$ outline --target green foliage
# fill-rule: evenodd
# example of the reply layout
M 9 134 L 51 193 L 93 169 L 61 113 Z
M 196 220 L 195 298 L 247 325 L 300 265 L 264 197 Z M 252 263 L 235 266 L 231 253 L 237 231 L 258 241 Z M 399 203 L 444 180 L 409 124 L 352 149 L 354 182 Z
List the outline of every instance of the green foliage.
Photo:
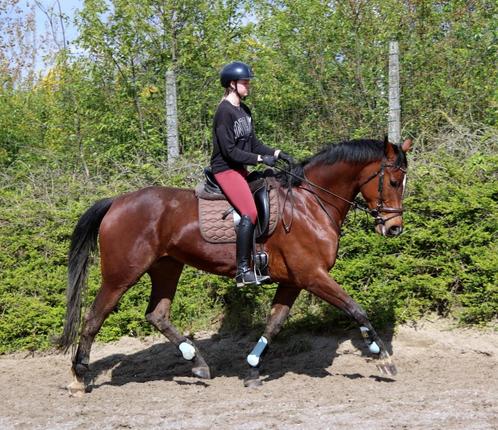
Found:
M 374 323 L 380 326 L 416 319 L 428 312 L 457 315 L 462 323 L 485 324 L 498 316 L 498 260 L 496 233 L 498 229 L 498 193 L 496 139 L 487 133 L 475 134 L 471 141 L 474 154 L 462 160 L 461 152 L 470 150 L 457 146 L 453 139 L 434 145 L 432 152 L 416 150 L 410 168 L 409 193 L 406 197 L 405 233 L 397 238 L 385 239 L 373 232 L 372 221 L 361 214 L 351 214 L 343 230 L 338 260 L 331 274 L 366 310 Z M 110 176 L 88 178 L 67 171 L 55 160 L 36 168 L 20 164 L 4 171 L 0 210 L 1 236 L 0 270 L 3 274 L 0 289 L 0 353 L 18 349 L 36 349 L 50 347 L 50 339 L 61 333 L 65 302 L 66 256 L 70 234 L 80 214 L 98 198 L 114 195 L 153 183 L 192 186 L 197 182 L 204 161 L 197 154 L 165 175 L 165 166 L 150 160 L 146 162 L 140 160 Z M 235 288 L 231 280 L 185 268 L 172 309 L 173 322 L 183 331 L 195 331 L 216 327 L 222 330 L 248 330 L 263 324 L 273 296 L 274 286 L 259 290 Z M 144 319 L 149 293 L 149 279 L 145 277 L 128 292 L 103 326 L 98 338 L 105 341 L 116 339 L 123 335 L 142 336 L 151 333 L 151 327 Z M 302 293 L 294 308 L 289 323 L 292 327 L 320 331 L 337 324 L 351 324 L 343 315 L 307 293 Z M 95 263 L 90 270 L 86 307 L 91 303 L 100 284 L 99 266 Z M 195 162 L 197 175 L 188 173 Z
M 383 242 L 377 237 L 366 237 L 359 242 L 355 236 L 350 244 L 347 235 L 343 238 L 341 252 L 343 258 L 338 261 L 339 280 L 353 289 L 353 296 L 365 289 L 374 301 L 365 305 L 375 313 L 379 311 L 378 304 L 386 306 L 385 300 L 392 300 L 394 304 L 387 304 L 394 312 L 395 320 L 404 321 L 427 311 L 436 311 L 444 315 L 452 310 L 458 314 L 463 322 L 484 323 L 498 316 L 497 276 L 498 270 L 497 238 L 498 224 L 498 178 L 490 172 L 497 172 L 498 159 L 497 155 L 478 155 L 463 161 L 448 154 L 447 150 L 440 148 L 431 154 L 427 154 L 412 167 L 410 195 L 404 200 L 408 211 L 405 216 L 407 230 L 401 237 Z M 377 267 L 378 272 L 372 280 L 369 265 Z M 376 249 L 376 259 L 372 259 L 371 249 Z M 376 301 L 383 296 L 384 300 Z
M 303 160 L 326 143 L 344 138 L 384 136 L 386 127 L 388 41 L 400 41 L 402 106 L 404 133 L 417 136 L 411 163 L 405 234 L 389 241 L 373 234 L 371 221 L 352 214 L 344 230 L 338 261 L 331 274 L 361 303 L 377 324 L 405 321 L 431 311 L 456 314 L 462 323 L 485 324 L 497 317 L 497 161 L 496 124 L 498 108 L 497 75 L 496 3 L 487 1 L 401 2 L 390 0 L 363 2 L 324 2 L 320 0 L 236 1 L 87 0 L 77 18 L 79 55 L 61 49 L 51 69 L 37 79 L 17 61 L 7 65 L 9 55 L 0 46 L 0 249 L 0 353 L 16 349 L 48 348 L 50 337 L 60 333 L 63 318 L 68 239 L 79 215 L 96 200 L 152 184 L 194 187 L 210 155 L 212 115 L 221 96 L 217 73 L 223 64 L 234 59 L 250 62 L 257 75 L 249 101 L 260 139 Z M 173 320 L 183 330 L 199 330 L 209 327 L 248 329 L 263 323 L 274 288 L 256 291 L 234 289 L 231 281 L 186 268 L 173 307 Z M 148 279 L 144 279 L 127 294 L 101 330 L 100 339 L 109 340 L 125 334 L 141 336 L 151 332 L 143 317 L 148 298 Z M 175 166 L 166 166 L 165 73 L 173 68 L 177 77 L 179 122 L 182 157 Z M 316 329 L 345 321 L 337 312 L 304 292 L 294 307 L 290 325 Z M 96 263 L 90 273 L 87 306 L 101 282 Z M 23 37 L 24 52 L 32 52 Z

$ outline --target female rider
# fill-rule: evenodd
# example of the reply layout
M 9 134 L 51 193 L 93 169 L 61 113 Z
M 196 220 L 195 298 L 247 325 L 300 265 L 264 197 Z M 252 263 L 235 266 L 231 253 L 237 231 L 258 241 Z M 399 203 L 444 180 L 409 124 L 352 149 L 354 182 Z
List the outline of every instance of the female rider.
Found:
M 211 168 L 218 183 L 227 198 L 240 215 L 241 219 L 237 229 L 236 246 L 236 261 L 237 265 L 236 282 L 238 287 L 249 285 L 258 285 L 267 278 L 258 277 L 250 265 L 250 260 L 253 237 L 257 215 L 257 209 L 246 179 L 248 172 L 245 166 L 263 163 L 269 166 L 274 166 L 278 158 L 291 162 L 292 158 L 280 150 L 275 150 L 263 144 L 256 138 L 252 122 L 251 111 L 242 101 L 249 93 L 250 87 L 250 81 L 254 76 L 252 70 L 247 64 L 240 62 L 233 62 L 223 67 L 220 74 L 221 85 L 225 88 L 224 96 L 218 107 L 214 117 L 213 126 L 213 150 L 211 158 Z

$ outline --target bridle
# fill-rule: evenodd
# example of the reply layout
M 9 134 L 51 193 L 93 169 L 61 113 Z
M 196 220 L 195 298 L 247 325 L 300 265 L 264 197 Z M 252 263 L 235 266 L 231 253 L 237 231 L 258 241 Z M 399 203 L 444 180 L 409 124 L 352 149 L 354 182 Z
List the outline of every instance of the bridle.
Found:
M 392 164 L 387 164 L 384 158 L 381 163 L 380 169 L 371 175 L 360 185 L 360 189 L 376 177 L 379 176 L 378 189 L 378 194 L 379 198 L 376 208 L 372 209 L 357 206 L 359 209 L 367 212 L 374 217 L 376 225 L 383 225 L 388 221 L 399 216 L 404 212 L 404 208 L 395 208 L 384 206 L 383 192 L 384 184 L 384 176 L 386 167 L 400 170 L 404 173 L 403 186 L 403 194 L 404 194 L 406 187 L 407 170 L 399 166 Z M 395 214 L 387 218 L 382 217 L 381 213 Z
M 403 185 L 403 195 L 406 188 L 407 170 L 394 164 L 388 164 L 386 159 L 384 158 L 381 163 L 380 169 L 375 172 L 371 175 L 360 185 L 360 189 L 365 185 L 379 176 L 378 191 L 379 196 L 377 205 L 373 210 L 354 201 L 351 201 L 322 187 L 314 183 L 308 179 L 303 170 L 303 177 L 295 174 L 285 169 L 275 166 L 280 171 L 303 182 L 312 187 L 323 192 L 328 195 L 335 197 L 349 204 L 354 208 L 362 211 L 370 215 L 374 218 L 376 225 L 383 225 L 388 221 L 398 216 L 404 212 L 404 208 L 395 208 L 384 206 L 383 192 L 384 184 L 385 168 L 392 168 L 401 170 L 404 174 Z M 303 188 L 314 195 L 317 202 L 334 224 L 336 224 L 336 222 L 327 211 L 324 204 L 334 205 L 321 197 L 315 192 L 308 188 Z M 394 214 L 387 218 L 383 218 L 382 213 Z M 289 187 L 290 193 L 292 193 L 292 187 Z

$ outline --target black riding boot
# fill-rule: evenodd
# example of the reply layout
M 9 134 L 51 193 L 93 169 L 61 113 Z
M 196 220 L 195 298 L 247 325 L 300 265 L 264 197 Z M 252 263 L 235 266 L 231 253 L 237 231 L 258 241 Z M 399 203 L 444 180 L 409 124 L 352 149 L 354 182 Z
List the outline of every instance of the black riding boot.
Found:
M 257 276 L 254 270 L 249 264 L 251 255 L 251 251 L 255 226 L 251 221 L 249 217 L 243 214 L 237 228 L 236 249 L 237 270 L 236 277 L 237 287 L 242 287 L 248 285 L 258 285 L 269 277 L 262 277 Z

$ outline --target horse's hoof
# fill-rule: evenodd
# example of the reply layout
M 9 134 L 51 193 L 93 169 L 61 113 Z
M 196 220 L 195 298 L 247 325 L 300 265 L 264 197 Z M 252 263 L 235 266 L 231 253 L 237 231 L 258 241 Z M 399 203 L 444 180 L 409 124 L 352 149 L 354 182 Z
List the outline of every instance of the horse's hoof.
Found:
M 262 381 L 258 378 L 246 378 L 244 381 L 244 386 L 248 388 L 254 388 L 258 387 L 262 385 Z
M 196 367 L 192 368 L 192 373 L 197 377 L 203 379 L 211 379 L 211 375 L 209 367 Z
M 76 381 L 74 381 L 66 387 L 71 397 L 75 397 L 80 398 L 84 396 L 86 389 L 85 391 L 85 386 L 82 382 Z
M 385 375 L 391 376 L 395 376 L 397 374 L 397 370 L 395 365 L 391 359 L 391 358 L 387 352 L 383 351 L 380 355 L 379 360 L 377 367 L 380 372 L 381 373 Z
M 254 388 L 258 387 L 262 385 L 262 382 L 259 377 L 259 370 L 256 368 L 251 368 L 249 371 L 248 375 L 244 380 L 244 386 L 248 388 Z
M 396 376 L 397 372 L 396 366 L 392 363 L 381 363 L 377 365 L 378 370 L 383 374 L 389 376 Z

